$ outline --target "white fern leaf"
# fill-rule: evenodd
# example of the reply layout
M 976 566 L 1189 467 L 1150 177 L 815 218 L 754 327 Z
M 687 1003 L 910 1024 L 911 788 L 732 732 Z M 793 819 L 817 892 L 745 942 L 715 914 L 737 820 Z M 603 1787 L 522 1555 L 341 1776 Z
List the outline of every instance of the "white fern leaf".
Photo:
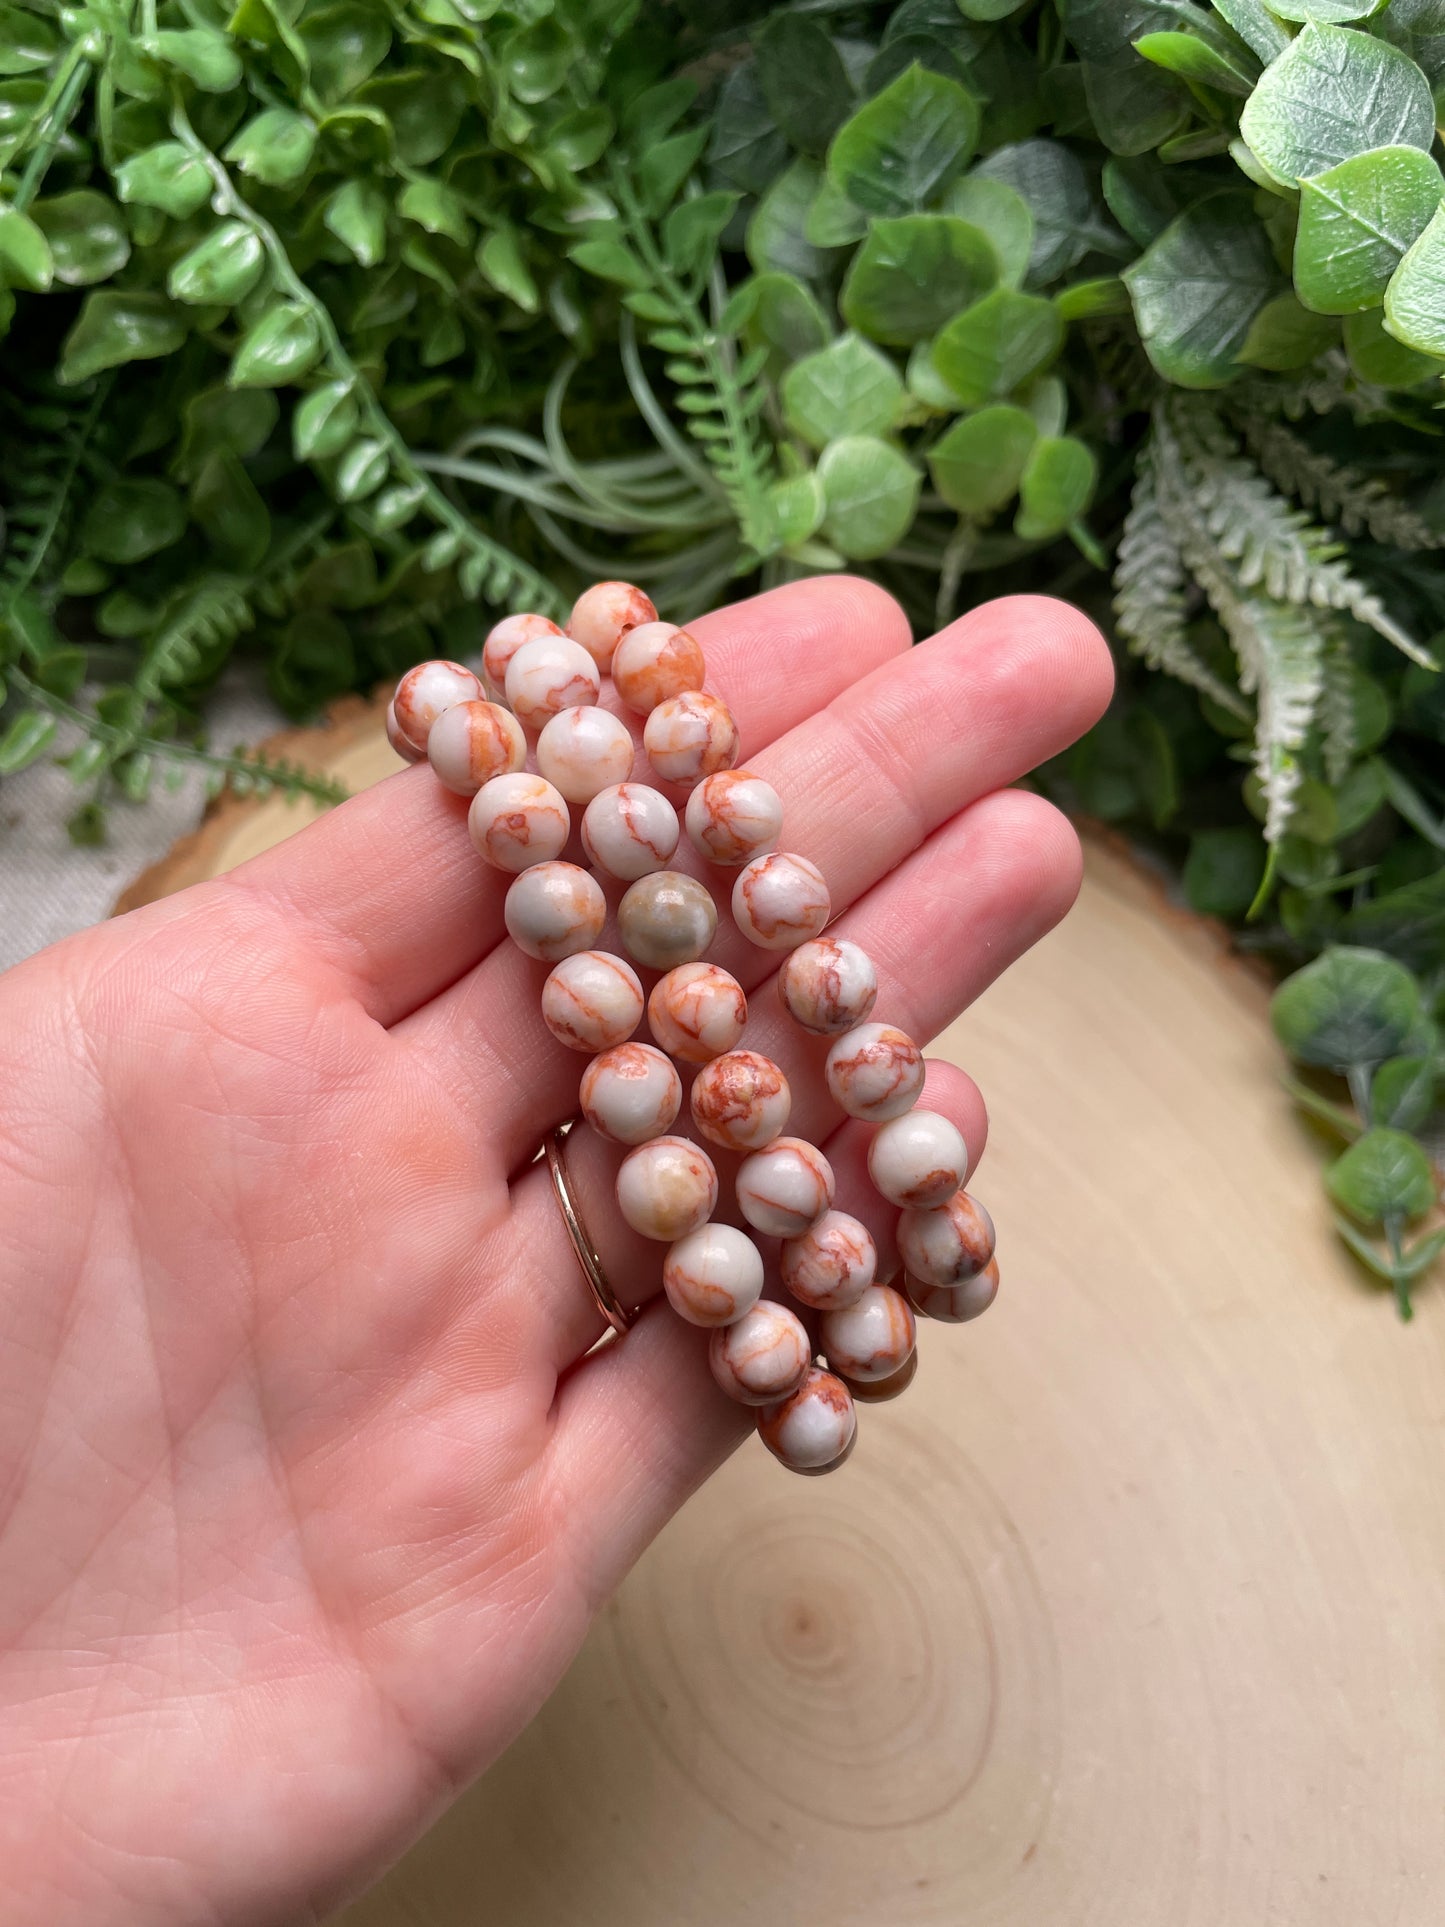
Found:
M 1327 635 L 1323 660 L 1323 678 L 1317 716 L 1326 779 L 1333 784 L 1341 783 L 1350 768 L 1358 742 L 1354 665 L 1347 636 L 1342 628 L 1334 627 Z
M 1252 411 L 1242 411 L 1239 420 L 1243 434 L 1261 468 L 1283 493 L 1294 496 L 1351 535 L 1367 533 L 1377 542 L 1414 552 L 1445 546 L 1445 535 L 1431 528 L 1412 506 L 1393 493 L 1379 477 L 1366 475 L 1319 452 L 1284 425 Z

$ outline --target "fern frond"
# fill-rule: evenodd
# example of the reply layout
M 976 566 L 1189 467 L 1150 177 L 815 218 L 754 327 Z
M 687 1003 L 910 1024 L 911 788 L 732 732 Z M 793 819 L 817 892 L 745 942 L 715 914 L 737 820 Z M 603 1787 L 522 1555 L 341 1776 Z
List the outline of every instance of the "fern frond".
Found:
M 41 580 L 49 571 L 57 580 L 61 569 L 53 564 L 63 546 L 74 513 L 76 488 L 114 376 L 109 373 L 95 384 L 93 392 L 84 398 L 69 398 L 36 409 L 16 408 L 18 434 L 6 436 L 6 544 L 0 559 L 0 620 L 39 585 L 42 605 L 49 609 L 58 598 L 58 589 Z
M 1357 746 L 1357 723 L 1353 658 L 1345 631 L 1336 625 L 1328 634 L 1322 663 L 1323 675 L 1317 717 L 1326 779 L 1333 784 L 1341 782 L 1350 768 Z
M 1414 551 L 1445 547 L 1445 533 L 1432 529 L 1409 504 L 1393 493 L 1380 478 L 1364 474 L 1319 452 L 1281 423 L 1250 411 L 1242 414 L 1238 423 L 1261 469 L 1282 493 L 1291 495 L 1351 535 L 1366 533 L 1378 543 Z
M 222 648 L 255 624 L 255 614 L 241 578 L 217 573 L 204 576 L 172 598 L 147 646 L 133 685 L 145 701 L 159 700 L 168 689 L 179 688 L 195 678 L 203 667 L 203 650 Z

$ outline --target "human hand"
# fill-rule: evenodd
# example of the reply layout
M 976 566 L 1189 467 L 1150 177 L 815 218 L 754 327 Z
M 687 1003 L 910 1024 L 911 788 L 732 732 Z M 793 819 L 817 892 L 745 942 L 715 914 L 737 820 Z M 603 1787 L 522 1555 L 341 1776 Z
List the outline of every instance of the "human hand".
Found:
M 603 1327 L 569 1246 L 535 1147 L 574 1108 L 581 1059 L 555 1045 L 537 1011 L 544 972 L 504 939 L 503 878 L 470 849 L 463 800 L 410 769 L 239 870 L 59 945 L 0 978 L 0 1867 L 9 1924 L 310 1920 L 381 1869 L 536 1713 L 604 1600 L 668 1516 L 745 1435 L 752 1418 L 713 1387 L 703 1337 L 658 1302 L 662 1249 L 630 1234 L 610 1198 L 619 1149 L 579 1132 L 568 1157 L 585 1218 L 624 1302 L 652 1301 L 624 1341 L 582 1361 Z M 921 1039 L 934 1035 L 1065 912 L 1078 888 L 1078 847 L 1068 824 L 1040 798 L 1004 787 L 1076 738 L 1108 701 L 1112 665 L 1093 625 L 1060 603 L 1024 597 L 982 607 L 913 652 L 897 606 L 868 584 L 838 578 L 794 585 L 691 624 L 742 731 L 744 759 L 782 793 L 786 843 L 822 867 L 845 933 L 877 962 L 880 1013 Z M 746 1040 L 793 1073 L 795 1131 L 825 1144 L 841 1200 L 890 1241 L 862 1180 L 867 1131 L 837 1122 L 817 1074 L 821 1043 L 791 1028 L 765 986 L 779 960 L 722 929 L 713 952 L 754 999 Z M 982 1097 L 961 1071 L 930 1064 L 926 1102 L 957 1122 L 976 1160 L 986 1130 Z

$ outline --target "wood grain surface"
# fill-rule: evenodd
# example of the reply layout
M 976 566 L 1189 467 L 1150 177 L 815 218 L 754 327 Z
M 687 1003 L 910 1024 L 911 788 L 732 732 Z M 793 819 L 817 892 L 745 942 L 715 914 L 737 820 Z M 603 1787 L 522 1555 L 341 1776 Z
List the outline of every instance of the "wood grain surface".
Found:
M 989 1096 L 993 1137 L 976 1189 L 999 1223 L 1002 1294 L 988 1317 L 967 1328 L 922 1327 L 919 1376 L 903 1401 L 861 1413 L 859 1450 L 834 1479 L 792 1480 L 755 1447 L 743 1450 L 660 1538 L 609 1606 L 553 1701 L 503 1760 L 346 1919 L 347 1927 L 1297 1927 L 1437 1927 L 1445 1913 L 1445 1327 L 1436 1292 L 1407 1329 L 1334 1245 L 1319 1183 L 1320 1153 L 1283 1098 L 1261 985 L 1110 847 L 1090 844 L 1084 893 L 1073 916 L 939 1041 Z M 306 811 L 271 802 L 223 808 L 133 899 L 223 868 L 304 821 Z M 309 747 L 356 785 L 396 765 L 361 712 Z

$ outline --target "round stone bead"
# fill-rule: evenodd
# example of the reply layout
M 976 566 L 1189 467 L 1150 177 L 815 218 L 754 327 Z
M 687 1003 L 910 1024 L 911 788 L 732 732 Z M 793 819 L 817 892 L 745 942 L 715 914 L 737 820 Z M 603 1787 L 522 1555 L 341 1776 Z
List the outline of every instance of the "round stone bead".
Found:
M 968 1194 L 960 1191 L 944 1205 L 926 1210 L 909 1209 L 901 1213 L 897 1233 L 898 1250 L 906 1273 L 924 1286 L 954 1288 L 977 1276 L 988 1264 L 995 1250 L 995 1229 L 987 1211 Z
M 820 933 L 832 912 L 829 892 L 821 871 L 808 858 L 788 852 L 774 851 L 754 858 L 739 873 L 732 892 L 732 909 L 739 931 L 752 942 L 768 950 L 789 950 Z
M 670 802 L 658 791 L 646 785 L 626 781 L 600 791 L 585 808 L 581 829 L 583 845 L 592 863 L 619 880 L 630 881 L 666 867 L 675 852 L 679 838 L 678 815 Z
M 899 1117 L 916 1103 L 924 1083 L 924 1060 L 916 1044 L 899 1029 L 885 1023 L 869 1023 L 858 1026 L 837 1039 L 830 1048 L 825 1063 L 826 1082 L 835 1102 L 849 1115 L 872 1123 Z
M 543 1018 L 556 1038 L 571 1049 L 593 1053 L 606 1050 L 627 1040 L 641 1020 L 645 1001 L 638 977 L 624 959 L 595 948 L 570 955 L 554 966 L 543 987 L 541 1001 Z
M 520 771 L 526 763 L 527 745 L 523 730 L 512 712 L 489 700 L 471 700 L 456 704 L 443 712 L 432 726 L 428 739 L 427 757 L 436 776 L 446 789 L 470 798 L 493 776 Z
M 699 1071 L 690 1094 L 691 1115 L 698 1131 L 712 1143 L 734 1151 L 755 1151 L 772 1142 L 784 1130 L 791 1110 L 791 1095 L 787 1079 L 778 1065 L 756 1052 L 735 1049 L 715 1058 Z
M 606 898 L 594 875 L 576 865 L 559 860 L 538 863 L 523 871 L 509 887 L 504 906 L 504 918 L 509 934 L 520 950 L 538 961 L 552 963 L 595 946 L 606 920 Z
M 670 623 L 653 621 L 629 630 L 619 643 L 612 660 L 612 681 L 623 703 L 637 714 L 648 715 L 662 702 L 690 690 L 701 690 L 706 669 L 702 649 L 689 632 Z
M 756 1429 L 766 1448 L 789 1470 L 814 1474 L 833 1470 L 849 1456 L 856 1436 L 856 1415 L 851 1394 L 836 1374 L 811 1366 L 802 1386 L 784 1401 L 760 1409 Z
M 726 1395 L 745 1405 L 760 1405 L 784 1400 L 801 1386 L 811 1367 L 811 1344 L 805 1327 L 795 1313 L 774 1301 L 761 1299 L 732 1324 L 714 1332 L 709 1344 L 709 1364 L 715 1381 Z
M 969 1158 L 964 1138 L 950 1120 L 932 1111 L 914 1109 L 881 1125 L 868 1148 L 869 1173 L 880 1195 L 901 1208 L 930 1208 L 943 1204 L 961 1188 L 968 1174 Z
M 648 715 L 644 729 L 644 747 L 655 774 L 664 781 L 692 785 L 704 778 L 732 767 L 738 755 L 740 739 L 732 714 L 720 698 L 705 691 L 689 691 L 658 704 Z
M 938 1322 L 962 1323 L 979 1316 L 991 1306 L 998 1292 L 999 1272 L 996 1258 L 991 1258 L 981 1271 L 955 1286 L 935 1286 L 905 1274 L 904 1287 L 917 1313 Z
M 388 705 L 385 722 L 385 728 L 388 741 L 394 752 L 410 765 L 426 760 L 425 753 L 408 740 L 402 732 L 396 718 L 394 701 Z
M 479 678 L 463 665 L 447 659 L 434 659 L 417 665 L 405 673 L 398 683 L 392 705 L 399 732 L 417 748 L 425 752 L 431 727 L 439 715 L 457 703 L 483 698 L 483 690 Z
M 676 1136 L 660 1136 L 634 1148 L 621 1163 L 616 1180 L 616 1196 L 624 1220 L 640 1235 L 671 1244 L 707 1223 L 716 1205 L 718 1192 L 717 1173 L 708 1154 L 690 1140 Z
M 646 967 L 665 971 L 701 957 L 711 944 L 718 924 L 715 902 L 703 884 L 682 872 L 656 871 L 633 882 L 626 891 L 617 910 L 622 942 L 629 955 Z
M 870 1382 L 887 1379 L 900 1370 L 916 1346 L 916 1326 L 913 1311 L 906 1298 L 892 1287 L 873 1284 L 850 1306 L 823 1313 L 819 1327 L 821 1348 L 832 1369 L 851 1381 Z
M 767 1235 L 783 1238 L 797 1238 L 816 1224 L 832 1204 L 835 1185 L 833 1170 L 822 1152 L 804 1140 L 782 1136 L 745 1159 L 737 1174 L 736 1195 L 742 1214 L 753 1227 Z
M 741 1037 L 747 1020 L 746 996 L 735 978 L 715 964 L 695 960 L 669 971 L 653 988 L 648 1001 L 648 1020 L 656 1043 L 672 1057 L 691 1064 L 703 1064 L 732 1049 Z
M 540 614 L 522 613 L 504 617 L 489 632 L 483 647 L 482 662 L 484 677 L 495 700 L 501 701 L 505 694 L 507 670 L 513 657 L 523 644 L 542 637 L 557 637 L 564 633 L 554 621 Z
M 691 792 L 684 811 L 687 834 L 700 855 L 711 861 L 731 868 L 742 864 L 775 845 L 782 825 L 782 802 L 773 786 L 748 770 L 722 769 L 704 779 Z
M 831 1035 L 847 1031 L 864 1022 L 875 1004 L 878 989 L 876 972 L 870 958 L 855 942 L 824 935 L 796 947 L 781 964 L 778 976 L 779 995 L 786 1010 L 803 1029 L 816 1034 Z
M 506 672 L 506 696 L 508 704 L 525 727 L 540 732 L 548 721 L 568 708 L 595 704 L 600 691 L 600 675 L 596 664 L 584 648 L 566 636 L 542 637 L 523 644 L 512 657 Z
M 478 852 L 496 868 L 514 873 L 558 857 L 568 841 L 571 826 L 568 808 L 560 793 L 542 777 L 523 771 L 493 777 L 475 794 L 468 815 L 468 831 Z
M 899 1370 L 885 1378 L 871 1381 L 854 1380 L 842 1375 L 856 1402 L 879 1403 L 886 1402 L 899 1396 L 908 1389 L 917 1373 L 918 1358 L 916 1346 Z
M 537 768 L 571 804 L 585 805 L 606 788 L 624 783 L 634 767 L 635 747 L 629 730 L 613 713 L 594 705 L 566 708 L 544 724 L 537 745 Z
M 859 1220 L 841 1211 L 830 1209 L 806 1232 L 784 1240 L 780 1254 L 781 1279 L 787 1290 L 804 1305 L 822 1311 L 840 1310 L 854 1304 L 876 1280 L 877 1252 L 873 1237 Z
M 745 1233 L 729 1225 L 708 1223 L 677 1241 L 668 1249 L 663 1266 L 663 1287 L 674 1310 L 689 1323 L 706 1327 L 729 1326 L 752 1309 L 760 1298 L 765 1270 L 760 1252 Z
M 621 581 L 603 581 L 593 585 L 583 592 L 574 605 L 567 626 L 567 633 L 585 648 L 603 673 L 609 669 L 619 641 L 630 629 L 655 622 L 657 614 L 654 604 L 639 588 Z
M 579 1093 L 582 1112 L 593 1129 L 610 1140 L 627 1145 L 640 1144 L 669 1131 L 678 1114 L 682 1099 L 682 1084 L 676 1068 L 661 1051 L 636 1041 L 619 1044 L 595 1057 L 583 1072 Z

